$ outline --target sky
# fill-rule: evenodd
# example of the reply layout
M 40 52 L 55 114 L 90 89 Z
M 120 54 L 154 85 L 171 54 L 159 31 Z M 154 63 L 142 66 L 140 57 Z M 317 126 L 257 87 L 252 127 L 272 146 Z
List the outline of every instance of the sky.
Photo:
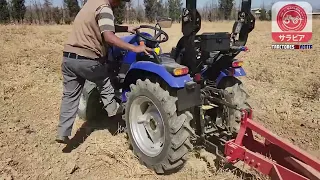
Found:
M 252 0 L 252 8 L 261 7 L 263 3 L 267 9 L 269 9 L 271 8 L 271 4 L 280 1 L 278 0 Z M 309 3 L 310 3 L 314 10 L 315 9 L 320 9 L 320 0 L 303 0 L 305 1 Z M 197 0 L 197 7 L 199 8 L 204 6 L 207 2 L 211 2 L 216 3 L 219 1 L 217 0 Z M 64 0 L 52 0 L 54 6 L 61 6 L 63 1 Z M 139 1 L 141 5 L 143 4 L 143 0 L 130 0 L 132 1 L 134 5 L 137 5 Z M 236 0 L 237 7 L 238 7 L 241 0 Z M 281 0 L 284 1 L 302 1 L 300 0 Z M 185 6 L 185 0 L 181 0 L 184 4 Z M 30 0 L 26 0 L 27 3 Z M 42 1 L 44 0 L 39 0 Z M 81 0 L 77 0 L 79 1 Z

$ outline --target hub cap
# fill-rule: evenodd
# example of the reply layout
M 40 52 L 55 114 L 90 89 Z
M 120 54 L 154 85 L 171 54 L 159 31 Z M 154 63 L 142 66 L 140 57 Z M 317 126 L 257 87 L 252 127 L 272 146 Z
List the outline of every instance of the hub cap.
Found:
M 163 119 L 160 112 L 158 108 L 151 99 L 145 96 L 140 96 L 133 100 L 130 110 L 129 115 L 129 121 L 131 129 L 131 133 L 135 142 L 141 151 L 145 154 L 150 157 L 154 157 L 160 154 L 163 148 L 163 144 L 165 139 L 164 136 L 164 126 Z

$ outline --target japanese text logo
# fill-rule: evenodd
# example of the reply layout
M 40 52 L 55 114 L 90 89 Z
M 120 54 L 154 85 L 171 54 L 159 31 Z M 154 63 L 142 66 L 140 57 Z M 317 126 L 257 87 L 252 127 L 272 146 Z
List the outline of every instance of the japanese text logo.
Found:
M 312 6 L 307 2 L 296 2 L 283 1 L 275 3 L 272 7 L 272 37 L 275 42 L 307 42 L 311 40 L 312 36 Z

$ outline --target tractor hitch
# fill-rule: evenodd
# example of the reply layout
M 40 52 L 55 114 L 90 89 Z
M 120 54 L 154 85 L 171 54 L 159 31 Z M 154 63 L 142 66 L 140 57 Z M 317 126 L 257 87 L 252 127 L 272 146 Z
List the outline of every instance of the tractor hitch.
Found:
M 202 94 L 202 98 L 203 100 L 207 100 L 210 101 L 204 104 L 210 104 L 208 105 L 214 106 L 216 104 L 223 105 L 229 108 L 234 109 L 240 111 L 242 110 L 236 106 L 226 101 L 224 97 L 228 95 L 228 92 L 225 90 L 212 87 L 208 86 L 207 86 L 201 90 Z M 219 96 L 222 96 L 222 98 L 220 98 L 212 96 L 212 94 L 215 94 Z

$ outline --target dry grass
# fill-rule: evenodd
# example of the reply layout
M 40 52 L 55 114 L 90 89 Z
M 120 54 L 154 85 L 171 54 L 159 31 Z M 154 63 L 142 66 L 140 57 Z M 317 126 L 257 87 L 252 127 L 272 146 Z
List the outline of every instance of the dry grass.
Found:
M 86 141 L 70 152 L 64 146 L 55 144 L 53 140 L 56 132 L 62 87 L 61 82 L 60 67 L 63 44 L 71 28 L 70 26 L 0 26 L 0 52 L 1 56 L 0 65 L 0 155 L 0 178 L 11 177 L 18 179 L 211 179 L 238 179 L 230 171 L 220 171 L 213 173 L 205 161 L 192 155 L 186 167 L 178 173 L 163 177 L 155 174 L 139 164 L 128 147 L 122 134 L 112 136 L 111 129 L 107 124 L 104 129 L 93 131 L 89 137 L 81 136 L 81 132 L 88 129 L 81 120 L 76 122 L 73 133 Z M 291 51 L 271 50 L 272 39 L 270 34 L 271 26 L 270 22 L 257 22 L 256 28 L 252 33 L 247 44 L 251 51 L 238 56 L 246 62 L 245 66 L 248 76 L 243 78 L 246 88 L 251 96 L 250 101 L 254 109 L 254 118 L 276 133 L 316 156 L 320 157 L 320 144 L 319 140 L 320 124 L 320 99 L 320 62 L 319 57 L 320 21 L 314 21 L 314 36 L 312 42 L 314 49 L 303 51 Z M 170 29 L 166 29 L 171 39 L 163 45 L 165 51 L 169 51 L 178 41 L 182 34 L 180 25 L 176 24 Z M 203 23 L 201 32 L 222 31 L 231 31 L 232 22 L 220 22 L 218 23 Z M 80 126 L 84 127 L 80 131 L 76 132 Z

